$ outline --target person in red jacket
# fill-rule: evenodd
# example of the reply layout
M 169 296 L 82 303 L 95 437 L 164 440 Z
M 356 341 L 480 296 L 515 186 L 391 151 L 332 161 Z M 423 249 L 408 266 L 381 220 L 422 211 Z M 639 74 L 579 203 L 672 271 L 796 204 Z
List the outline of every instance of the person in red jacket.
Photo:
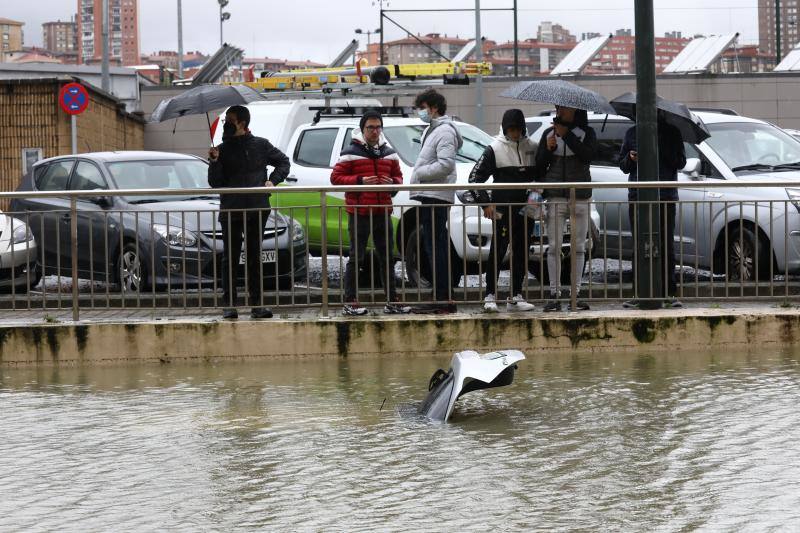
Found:
M 392 192 L 365 191 L 361 192 L 346 192 L 345 197 L 348 216 L 349 256 L 344 275 L 345 303 L 342 314 L 354 316 L 364 315 L 369 311 L 358 303 L 356 277 L 359 261 L 365 257 L 368 241 L 371 234 L 387 300 L 384 313 L 410 313 L 411 307 L 398 304 L 392 258 L 393 254 L 394 231 L 391 220 L 392 204 Z M 403 180 L 398 155 L 387 143 L 382 133 L 383 123 L 379 111 L 366 111 L 360 121 L 360 131 L 354 134 L 350 145 L 343 150 L 331 174 L 331 183 L 335 185 L 374 185 L 401 184 Z

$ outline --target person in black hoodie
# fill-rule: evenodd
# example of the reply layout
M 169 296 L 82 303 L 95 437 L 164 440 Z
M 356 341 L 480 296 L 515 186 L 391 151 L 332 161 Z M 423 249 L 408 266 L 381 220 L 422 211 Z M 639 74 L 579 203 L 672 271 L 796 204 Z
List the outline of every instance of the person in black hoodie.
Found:
M 486 275 L 486 295 L 483 308 L 487 312 L 498 312 L 496 293 L 498 267 L 503 260 L 510 241 L 512 245 L 511 254 L 511 268 L 512 290 L 506 305 L 507 312 L 531 311 L 535 307 L 526 301 L 522 294 L 522 285 L 527 276 L 525 257 L 528 251 L 528 236 L 530 228 L 526 223 L 524 215 L 519 212 L 527 200 L 527 186 L 512 190 L 475 191 L 474 195 L 483 207 L 484 216 L 495 222 Z M 527 136 L 527 130 L 523 112 L 518 109 L 508 109 L 502 119 L 502 133 L 489 145 L 473 168 L 469 178 L 469 183 L 484 183 L 492 176 L 494 183 L 513 183 L 528 184 L 534 180 L 533 163 L 538 145 Z
M 536 156 L 536 172 L 539 181 L 555 183 L 564 182 L 591 182 L 590 165 L 597 152 L 597 142 L 595 132 L 589 125 L 586 111 L 556 105 L 556 114 L 552 126 L 543 132 Z M 547 260 L 550 286 L 550 299 L 544 307 L 544 312 L 559 311 L 561 306 L 558 300 L 561 294 L 561 250 L 565 226 L 569 217 L 569 189 L 544 189 L 545 207 L 545 223 L 548 240 Z M 572 240 L 576 256 L 575 269 L 571 274 L 573 281 L 579 286 L 585 262 L 585 247 L 590 221 L 590 202 L 592 191 L 589 187 L 576 189 L 575 220 L 570 221 Z M 588 303 L 577 300 L 577 310 L 589 310 Z
M 666 251 L 665 273 L 667 294 L 670 298 L 665 302 L 666 306 L 676 308 L 683 307 L 682 303 L 674 297 L 677 295 L 677 284 L 675 272 L 675 260 L 674 238 L 676 214 L 676 204 L 678 200 L 678 190 L 674 188 L 659 189 L 659 197 L 661 201 L 661 211 L 660 222 L 662 242 L 662 249 Z M 663 120 L 659 110 L 658 121 L 658 181 L 677 181 L 677 172 L 686 166 L 685 149 L 680 131 Z M 627 130 L 619 156 L 619 167 L 624 173 L 629 174 L 629 182 L 638 182 L 638 161 L 636 131 L 636 125 Z M 638 189 L 630 188 L 628 193 L 630 229 L 634 232 L 638 199 Z M 637 308 L 639 303 L 634 300 L 623 303 L 626 308 Z
M 260 265 L 263 234 L 270 212 L 269 195 L 266 191 L 262 194 L 221 195 L 219 218 L 223 242 L 223 258 L 221 271 L 224 300 L 227 306 L 223 312 L 223 318 L 232 319 L 238 318 L 236 307 L 236 273 L 245 233 L 247 238 L 245 257 L 248 286 L 252 318 L 272 318 L 271 310 L 262 306 L 263 284 Z M 213 188 L 273 187 L 284 181 L 290 170 L 290 159 L 266 139 L 253 136 L 248 129 L 250 118 L 249 110 L 243 106 L 233 106 L 227 110 L 223 130 L 223 141 L 219 147 L 209 149 L 208 183 Z M 267 179 L 267 165 L 275 168 Z

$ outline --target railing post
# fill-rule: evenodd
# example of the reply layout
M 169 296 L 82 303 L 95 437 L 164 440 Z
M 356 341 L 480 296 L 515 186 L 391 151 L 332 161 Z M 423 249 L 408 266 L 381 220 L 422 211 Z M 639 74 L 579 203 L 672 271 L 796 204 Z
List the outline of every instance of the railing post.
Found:
M 321 298 L 321 318 L 329 318 L 329 312 L 328 307 L 329 303 L 328 292 L 328 278 L 327 255 L 327 214 L 326 195 L 325 191 L 320 191 L 320 218 L 321 240 L 321 287 L 322 293 Z
M 72 287 L 72 321 L 79 321 L 78 277 L 78 256 L 77 233 L 78 224 L 77 215 L 77 201 L 75 196 L 70 197 L 70 235 Z
M 576 190 L 574 186 L 570 188 L 569 210 L 570 232 L 570 305 L 572 310 L 577 310 L 577 288 L 580 281 L 574 274 L 576 272 L 577 260 L 575 248 L 577 243 L 576 232 Z M 556 284 L 560 286 L 560 279 Z

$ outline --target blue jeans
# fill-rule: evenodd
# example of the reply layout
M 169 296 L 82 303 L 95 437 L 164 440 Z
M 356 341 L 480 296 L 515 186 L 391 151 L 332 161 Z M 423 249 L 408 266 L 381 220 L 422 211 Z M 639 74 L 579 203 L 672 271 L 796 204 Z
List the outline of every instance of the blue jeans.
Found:
M 450 273 L 448 265 L 449 243 L 449 237 L 447 225 L 450 204 L 436 199 L 421 198 L 419 202 L 423 205 L 419 208 L 419 230 L 422 248 L 432 279 L 430 280 L 436 301 L 446 302 L 450 300 Z

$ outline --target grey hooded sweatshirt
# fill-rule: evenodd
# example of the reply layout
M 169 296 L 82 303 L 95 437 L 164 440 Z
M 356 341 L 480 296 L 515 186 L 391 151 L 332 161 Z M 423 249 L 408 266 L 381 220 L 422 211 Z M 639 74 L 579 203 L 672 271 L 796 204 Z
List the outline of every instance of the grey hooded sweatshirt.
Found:
M 452 184 L 456 182 L 456 154 L 463 144 L 463 140 L 457 128 L 449 116 L 445 115 L 432 121 L 423 133 L 421 140 L 421 149 L 413 170 L 410 181 L 411 184 Z M 434 199 L 449 203 L 454 203 L 454 191 L 413 191 L 409 198 L 418 200 L 422 198 Z

